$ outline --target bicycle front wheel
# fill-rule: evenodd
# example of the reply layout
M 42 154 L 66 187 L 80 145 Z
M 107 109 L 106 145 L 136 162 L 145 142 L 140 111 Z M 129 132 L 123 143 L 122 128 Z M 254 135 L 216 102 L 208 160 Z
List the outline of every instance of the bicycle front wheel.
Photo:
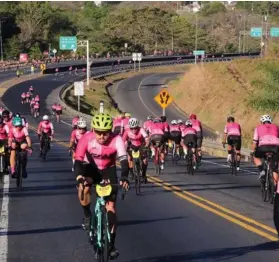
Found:
M 99 262 L 108 262 L 109 260 L 109 248 L 110 242 L 109 244 L 109 239 L 108 235 L 110 231 L 109 231 L 107 215 L 105 207 L 103 207 L 102 210 L 102 226 L 101 230 L 102 238 L 102 247 L 99 258 Z
M 141 182 L 140 169 L 138 160 L 135 164 L 134 173 L 135 171 L 135 180 L 136 194 L 139 195 L 140 195 L 141 191 Z

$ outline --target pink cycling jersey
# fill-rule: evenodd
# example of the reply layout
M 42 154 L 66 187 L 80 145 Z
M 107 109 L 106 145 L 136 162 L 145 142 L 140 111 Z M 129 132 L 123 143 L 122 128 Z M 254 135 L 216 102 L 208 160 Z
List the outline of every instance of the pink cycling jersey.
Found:
M 10 130 L 9 134 L 9 138 L 18 141 L 16 142 L 21 142 L 25 141 L 27 136 L 29 136 L 29 135 L 28 131 L 26 127 L 24 127 L 20 130 L 18 130 L 14 127 Z
M 9 131 L 9 127 L 6 125 L 2 125 L 4 126 L 0 127 L 0 140 L 8 139 Z
M 116 165 L 116 156 L 120 157 L 127 156 L 127 153 L 125 147 L 124 142 L 121 136 L 117 135 L 111 135 L 111 136 L 105 145 L 99 144 L 97 140 L 94 132 L 90 132 L 83 136 L 78 143 L 76 152 L 75 156 L 75 160 L 83 161 L 85 160 L 86 152 L 88 152 L 91 156 L 97 165 L 98 169 L 102 170 Z
M 57 105 L 56 107 L 56 111 L 62 111 L 62 106 L 61 105 Z
M 36 102 L 34 105 L 34 109 L 39 109 L 40 107 L 39 103 Z
M 28 92 L 26 94 L 27 99 L 28 98 L 32 95 Z
M 41 121 L 39 124 L 37 131 L 38 134 L 45 133 L 51 135 L 55 134 L 54 133 L 54 131 L 53 124 L 51 122 Z
M 197 135 L 197 131 L 192 127 L 185 127 L 182 131 L 182 137 L 185 137 L 187 135 Z
M 54 110 L 56 110 L 56 105 L 52 105 L 52 110 L 56 111 Z
M 128 140 L 130 141 L 132 145 L 137 146 L 141 146 L 144 141 L 148 136 L 146 132 L 143 128 L 140 128 L 135 134 L 130 128 L 126 130 L 125 131 L 123 137 L 124 142 L 126 142 Z
M 151 120 L 148 120 L 144 122 L 143 127 L 145 130 L 149 130 L 150 126 L 152 122 Z
M 113 126 L 114 128 L 117 127 L 121 126 L 122 120 L 122 118 L 115 118 L 113 121 Z
M 279 140 L 278 135 L 279 137 L 278 127 L 274 124 L 262 124 L 258 126 L 257 126 L 254 131 L 254 135 L 253 140 L 256 142 L 258 142 L 258 146 L 269 145 L 274 145 L 279 146 Z
M 30 105 L 31 106 L 33 106 L 36 102 L 33 100 L 31 100 Z
M 130 118 L 126 117 L 128 118 L 124 118 L 121 125 L 124 129 L 125 130 L 129 128 L 129 123 L 128 125 L 129 121 Z
M 169 132 L 169 126 L 168 122 L 165 122 L 163 123 L 165 130 L 168 130 L 164 132 Z
M 5 121 L 4 119 L 4 122 L 8 127 L 10 131 L 13 127 L 12 123 L 12 119 L 7 120 L 9 121 Z
M 82 134 L 81 132 L 80 134 L 80 130 L 76 129 L 77 130 L 73 130 L 71 134 L 71 140 L 72 138 L 75 142 L 76 143 L 86 134 L 90 132 L 88 131 L 86 131 L 86 132 Z
M 40 100 L 40 98 L 36 96 L 34 100 L 36 101 L 34 102 L 39 102 Z
M 181 132 L 180 125 L 176 124 L 175 125 L 171 125 L 169 126 L 170 130 L 170 132 Z
M 21 98 L 25 98 L 26 96 L 25 92 L 24 94 L 23 92 L 21 95 Z
M 156 123 L 152 122 L 150 126 L 148 132 L 149 130 L 150 135 L 165 135 L 163 134 L 168 131 L 166 129 L 164 123 Z
M 224 129 L 224 133 L 228 135 L 228 136 L 232 135 L 233 136 L 241 136 L 241 128 L 239 124 L 237 123 L 227 123 Z
M 200 121 L 195 119 L 191 119 L 192 124 L 192 128 L 194 128 L 197 132 L 201 132 L 201 122 Z

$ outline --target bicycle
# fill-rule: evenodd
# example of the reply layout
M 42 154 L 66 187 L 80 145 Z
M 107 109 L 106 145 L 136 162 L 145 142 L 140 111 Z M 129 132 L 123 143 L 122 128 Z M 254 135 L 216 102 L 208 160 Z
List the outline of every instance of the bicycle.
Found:
M 187 148 L 186 165 L 187 173 L 193 175 L 194 175 L 194 155 L 192 150 L 193 146 L 193 144 L 194 143 L 190 142 L 187 144 Z
M 48 135 L 44 133 L 42 135 L 42 142 L 41 140 L 42 146 L 42 159 L 45 160 L 46 158 L 47 153 L 50 147 L 50 139 Z
M 177 154 L 177 146 L 175 142 L 173 140 L 172 143 L 172 153 L 171 151 L 172 155 L 172 160 L 173 164 L 177 164 L 177 163 L 180 159 L 181 158 L 180 154 Z M 180 151 L 180 145 L 179 147 L 179 153 Z
M 272 204 L 273 204 L 275 195 L 274 196 L 275 190 L 274 180 L 273 177 L 273 173 L 271 169 L 271 162 L 273 154 L 272 152 L 268 152 L 270 153 L 266 153 L 264 159 L 264 169 L 265 173 L 264 180 L 265 178 L 264 184 L 262 181 L 261 186 L 262 200 L 265 202 L 269 202 Z
M 17 175 L 16 177 L 16 181 L 17 189 L 20 191 L 22 188 L 22 184 L 23 172 L 25 171 L 27 160 L 27 151 L 19 148 L 19 149 L 16 150 L 16 162 L 15 171 Z
M 160 141 L 156 141 L 155 144 L 154 148 L 155 150 L 155 154 L 153 160 L 153 162 L 155 166 L 156 174 L 160 175 L 162 170 L 161 167 L 161 159 L 160 161 L 161 150 L 160 145 L 161 147 L 161 143 Z
M 34 108 L 34 116 L 35 118 L 39 117 L 39 109 L 38 108 Z
M 120 186 L 117 184 L 110 184 L 109 180 L 103 180 L 98 184 L 96 186 L 96 193 L 97 197 L 94 212 L 91 219 L 89 235 L 89 242 L 93 245 L 96 259 L 101 262 L 107 262 L 110 258 L 109 254 L 111 238 L 110 233 L 108 220 L 106 208 L 107 198 L 112 192 L 112 186 Z M 81 200 L 85 199 L 84 198 L 84 192 L 85 186 L 82 180 L 78 183 L 82 183 L 82 187 Z M 121 185 L 122 191 L 121 197 L 123 201 L 125 196 L 126 191 Z
M 229 161 L 230 163 L 230 167 L 232 172 L 233 173 L 231 174 L 236 176 L 237 172 L 237 154 L 235 148 L 235 141 L 232 141 L 231 150 L 231 156 Z M 225 145 L 223 142 L 223 146 L 225 149 Z

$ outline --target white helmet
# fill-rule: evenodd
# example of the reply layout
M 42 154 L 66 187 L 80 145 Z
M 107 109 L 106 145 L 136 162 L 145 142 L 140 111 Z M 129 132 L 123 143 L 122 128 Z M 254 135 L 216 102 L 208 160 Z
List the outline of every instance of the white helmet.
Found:
M 171 125 L 176 125 L 177 124 L 177 120 L 172 120 L 171 123 Z
M 43 118 L 44 121 L 50 120 L 49 119 L 48 115 L 44 115 Z
M 135 119 L 137 118 L 132 118 L 128 121 L 130 122 L 128 123 L 130 128 L 135 128 L 139 126 L 139 120 Z
M 267 122 L 272 123 L 272 118 L 268 115 L 262 115 L 260 119 L 261 122 L 263 123 Z
M 187 126 L 191 126 L 192 128 L 192 122 L 189 120 L 187 120 L 185 124 Z
M 179 120 L 177 120 L 178 125 L 179 124 L 183 124 L 183 122 L 180 118 Z
M 85 120 L 81 117 L 80 117 L 77 123 L 77 126 L 80 128 L 86 128 L 87 126 L 87 124 Z

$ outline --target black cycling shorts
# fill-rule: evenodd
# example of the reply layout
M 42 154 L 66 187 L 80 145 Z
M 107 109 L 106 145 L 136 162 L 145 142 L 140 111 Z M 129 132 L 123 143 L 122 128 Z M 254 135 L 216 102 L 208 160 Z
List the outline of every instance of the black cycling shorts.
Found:
M 56 114 L 58 115 L 62 115 L 62 110 L 56 110 Z
M 197 133 L 197 148 L 201 148 L 202 146 L 203 138 L 202 133 L 203 132 L 199 131 Z
M 151 134 L 150 140 L 153 146 L 154 145 L 157 143 L 155 142 L 159 142 L 161 146 L 164 142 L 165 140 L 165 139 L 164 135 L 160 135 L 154 134 L 152 136 Z
M 111 184 L 117 184 L 118 182 L 117 174 L 116 170 L 116 166 L 110 167 L 103 170 L 99 170 L 99 171 L 97 174 L 96 172 L 93 165 L 91 164 L 84 164 L 84 177 L 88 177 L 92 179 L 93 180 L 93 184 L 97 184 L 101 182 L 103 178 L 104 179 L 109 179 Z M 118 188 L 117 186 L 112 186 L 112 191 L 111 195 L 107 197 L 108 201 L 115 202 L 117 198 Z
M 168 132 L 164 132 L 164 142 L 168 142 L 168 140 L 170 137 L 170 133 Z
M 193 146 L 191 147 L 196 148 L 197 146 L 197 136 L 194 134 L 189 134 L 183 137 L 183 142 L 185 146 L 188 146 L 189 143 L 192 143 Z
M 227 137 L 227 141 L 228 145 L 232 146 L 233 142 L 235 145 L 235 149 L 239 151 L 240 149 L 241 151 L 241 136 L 230 135 Z
M 273 145 L 264 145 L 257 147 L 255 151 L 255 157 L 258 158 L 264 158 L 266 153 L 273 153 L 271 161 L 271 167 L 273 171 L 276 171 L 278 169 L 279 151 L 279 146 Z
M 177 145 L 179 145 L 181 141 L 181 132 L 179 131 L 174 131 L 170 132 L 170 139 Z

